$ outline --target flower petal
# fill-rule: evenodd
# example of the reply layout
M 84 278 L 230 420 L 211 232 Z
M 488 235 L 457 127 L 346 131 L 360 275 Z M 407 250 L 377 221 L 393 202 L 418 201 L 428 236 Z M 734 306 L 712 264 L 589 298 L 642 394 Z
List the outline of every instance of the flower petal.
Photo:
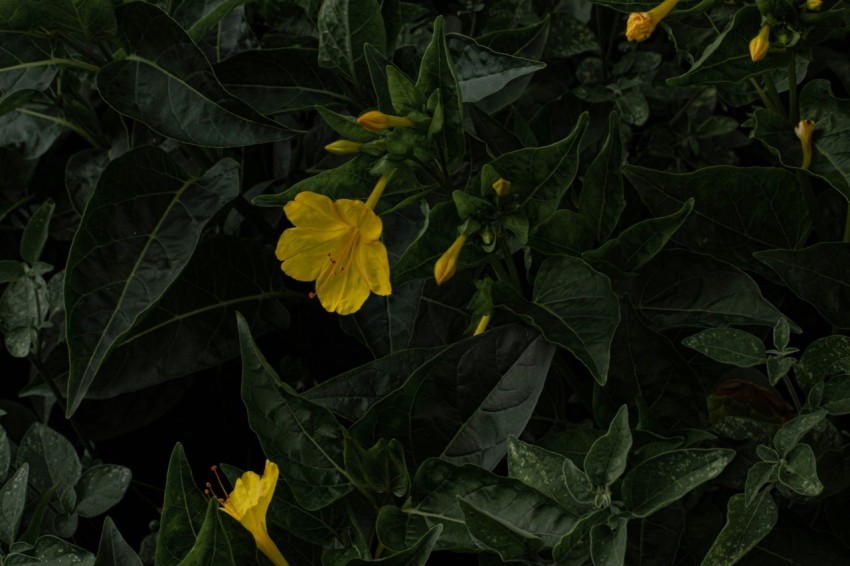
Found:
M 366 243 L 362 241 L 357 250 L 356 262 L 361 276 L 366 282 L 370 290 L 376 294 L 384 296 L 391 294 L 391 285 L 387 251 L 383 243 L 379 241 Z
M 344 222 L 357 228 L 360 232 L 362 238 L 368 242 L 379 240 L 382 230 L 382 220 L 371 209 L 367 208 L 363 202 L 355 200 L 343 199 L 339 199 L 335 204 L 340 217 Z
M 316 281 L 316 293 L 323 307 L 330 312 L 336 312 L 342 315 L 349 314 L 358 311 L 369 295 L 370 289 L 368 283 L 364 279 L 357 268 L 353 268 L 349 261 L 348 268 L 342 266 L 324 273 Z
M 312 281 L 318 279 L 323 272 L 333 269 L 336 261 L 355 233 L 353 228 L 331 232 L 325 232 L 314 229 L 302 228 L 298 227 L 285 230 L 278 242 L 276 252 L 277 258 L 283 262 L 281 268 L 288 275 L 299 281 Z
M 295 198 L 284 206 L 284 212 L 291 222 L 296 226 L 319 229 L 324 231 L 342 229 L 346 227 L 339 215 L 334 202 L 327 196 L 307 191 L 297 194 Z

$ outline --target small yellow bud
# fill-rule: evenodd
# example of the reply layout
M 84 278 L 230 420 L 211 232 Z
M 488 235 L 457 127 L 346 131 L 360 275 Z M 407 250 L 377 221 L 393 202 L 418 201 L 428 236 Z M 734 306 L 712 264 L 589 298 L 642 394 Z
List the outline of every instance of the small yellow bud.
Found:
M 389 115 L 383 113 L 379 111 L 370 111 L 360 116 L 357 120 L 358 124 L 366 130 L 373 132 L 379 132 L 390 128 L 399 127 L 411 127 L 415 124 L 408 118 Z
M 459 255 L 464 244 L 467 239 L 467 235 L 461 234 L 442 256 L 435 262 L 434 274 L 437 285 L 441 285 L 453 277 L 456 272 L 458 259 Z
M 497 181 L 492 184 L 492 187 L 499 197 L 505 197 L 509 192 L 512 186 L 511 182 L 500 177 Z
M 749 48 L 752 61 L 757 62 L 763 59 L 766 55 L 769 49 L 770 45 L 769 37 L 770 33 L 770 26 L 766 24 L 761 27 L 761 28 L 758 34 L 749 42 Z
M 325 146 L 325 150 L 336 155 L 344 155 L 358 153 L 361 144 L 350 140 L 341 139 L 333 142 Z
M 634 12 L 630 14 L 627 23 L 626 32 L 626 36 L 629 41 L 633 41 L 642 42 L 649 38 L 658 24 L 676 5 L 679 0 L 664 0 L 662 3 L 647 12 Z
M 815 122 L 809 119 L 805 119 L 800 121 L 794 130 L 796 135 L 800 139 L 803 157 L 801 168 L 807 170 L 811 164 L 812 154 L 812 138 L 815 127 Z
M 822 0 L 807 0 L 806 2 L 806 6 L 808 10 L 816 11 L 821 9 L 822 5 Z
M 483 315 L 480 320 L 475 330 L 473 335 L 477 336 L 483 333 L 486 329 L 488 325 L 492 315 Z

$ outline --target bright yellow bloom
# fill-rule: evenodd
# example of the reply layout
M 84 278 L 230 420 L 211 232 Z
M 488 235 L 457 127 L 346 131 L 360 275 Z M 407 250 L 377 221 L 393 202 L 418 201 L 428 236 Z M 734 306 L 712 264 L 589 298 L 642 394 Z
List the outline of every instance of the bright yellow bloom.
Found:
M 492 315 L 483 315 L 480 320 L 475 330 L 473 335 L 477 336 L 483 333 L 486 329 L 488 325 Z
M 499 197 L 505 197 L 509 193 L 511 186 L 511 182 L 500 177 L 497 181 L 492 184 L 492 187 Z
M 807 0 L 806 5 L 807 9 L 815 11 L 820 9 L 822 6 L 822 0 Z
M 373 132 L 379 132 L 390 128 L 399 127 L 411 127 L 415 124 L 408 118 L 389 115 L 383 113 L 379 111 L 370 111 L 360 116 L 357 120 L 358 124 L 366 130 Z
M 288 563 L 268 534 L 266 523 L 266 515 L 278 479 L 279 471 L 277 465 L 267 459 L 262 477 L 249 470 L 236 480 L 233 490 L 225 500 L 220 500 L 221 510 L 229 514 L 242 524 L 253 536 L 259 550 L 277 566 L 288 566 Z
M 361 144 L 350 140 L 341 139 L 333 142 L 325 146 L 325 150 L 336 155 L 344 155 L 358 153 Z
M 435 264 L 434 272 L 436 283 L 441 285 L 453 277 L 456 272 L 457 268 L 458 257 L 467 238 L 465 234 L 461 234 L 442 256 L 438 260 Z
M 626 36 L 629 41 L 633 41 L 642 42 L 649 38 L 654 31 L 657 25 L 677 4 L 679 0 L 664 0 L 662 3 L 647 12 L 634 12 L 630 14 L 627 23 Z
M 766 55 L 770 46 L 769 36 L 770 32 L 770 27 L 768 24 L 764 24 L 761 28 L 757 36 L 753 37 L 749 44 L 750 55 L 753 62 L 757 62 L 763 59 Z
M 381 240 L 382 222 L 373 210 L 387 183 L 388 175 L 383 175 L 365 204 L 359 200 L 341 199 L 333 201 L 326 196 L 307 191 L 300 193 L 283 208 L 294 227 L 284 231 L 277 245 L 276 256 L 282 263 L 281 268 L 288 275 L 299 281 L 316 281 L 316 294 L 325 310 L 345 315 L 358 311 L 371 293 L 387 296 L 391 294 L 387 251 Z
M 803 169 L 808 169 L 811 163 L 812 155 L 812 138 L 815 127 L 815 122 L 809 119 L 805 119 L 800 121 L 794 130 L 796 135 L 800 139 L 803 156 L 801 167 Z

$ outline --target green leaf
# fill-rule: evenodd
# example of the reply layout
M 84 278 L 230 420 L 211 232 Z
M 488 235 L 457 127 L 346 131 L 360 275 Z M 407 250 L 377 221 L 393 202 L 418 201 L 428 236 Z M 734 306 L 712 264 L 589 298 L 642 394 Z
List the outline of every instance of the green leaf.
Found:
M 701 57 L 693 63 L 691 69 L 682 75 L 666 80 L 670 86 L 681 87 L 700 85 L 709 85 L 729 83 L 739 83 L 767 72 L 787 68 L 791 50 L 772 49 L 760 62 L 752 62 L 749 50 L 749 42 L 757 34 L 761 24 L 761 15 L 756 6 L 743 6 L 735 15 L 725 28 L 719 33 L 714 41 L 706 47 Z
M 578 208 L 581 214 L 590 221 L 594 228 L 594 235 L 597 242 L 605 242 L 613 232 L 625 207 L 625 201 L 621 168 L 623 160 L 623 153 L 618 114 L 611 112 L 608 119 L 608 134 L 602 148 L 588 168 L 579 197 Z
M 100 464 L 91 467 L 85 470 L 76 486 L 77 496 L 77 506 L 75 510 L 82 518 L 93 517 L 102 514 L 121 501 L 130 483 L 132 476 L 130 469 L 120 465 Z
M 817 475 L 817 460 L 811 447 L 807 444 L 797 444 L 787 455 L 784 463 L 779 466 L 778 479 L 781 484 L 804 496 L 815 497 L 821 494 L 824 487 Z
M 808 390 L 817 383 L 832 375 L 845 373 L 850 374 L 850 337 L 846 336 L 837 335 L 820 338 L 811 343 L 806 349 L 801 357 L 800 361 L 795 367 L 795 374 L 800 385 L 804 390 Z
M 850 328 L 850 314 L 845 306 L 850 303 L 850 275 L 845 266 L 850 265 L 850 247 L 846 243 L 832 242 L 824 242 L 799 250 L 770 250 L 754 254 L 757 259 L 771 268 L 796 295 L 813 305 L 822 316 L 833 325 L 842 328 Z
M 400 387 L 374 405 L 351 429 L 351 433 L 364 445 L 370 445 L 382 437 L 395 437 L 404 445 L 414 466 L 433 455 L 454 463 L 473 463 L 487 469 L 494 468 L 506 453 L 508 437 L 519 435 L 525 428 L 539 398 L 554 350 L 537 332 L 520 325 L 506 325 L 455 343 L 416 370 Z
M 317 52 L 314 48 L 285 48 L 250 50 L 238 53 L 213 66 L 215 73 L 225 89 L 248 104 L 260 113 L 268 115 L 307 109 L 320 105 L 338 104 L 347 101 L 334 75 L 315 66 Z
M 774 327 L 772 335 L 774 344 L 774 348 L 781 351 L 786 349 L 790 340 L 790 326 L 787 319 L 783 318 L 778 321 Z
M 395 439 L 388 440 L 381 438 L 370 448 L 361 452 L 358 456 L 356 473 L 362 477 L 362 481 L 369 489 L 379 494 L 390 494 L 400 498 L 406 496 L 410 487 L 410 480 L 405 463 L 403 446 Z M 346 438 L 346 469 L 354 478 L 354 471 L 348 461 L 349 447 L 355 446 L 356 441 Z
M 590 558 L 591 546 L 591 531 L 595 526 L 606 523 L 611 514 L 608 508 L 598 510 L 583 516 L 577 521 L 573 529 L 561 538 L 555 545 L 553 549 L 553 557 L 559 564 L 581 566 Z
M 582 253 L 582 258 L 604 270 L 609 269 L 616 273 L 633 273 L 654 257 L 665 247 L 672 236 L 676 233 L 692 212 L 694 204 L 694 199 L 688 199 L 680 210 L 668 216 L 644 220 L 628 228 L 615 238 L 607 241 L 600 248 Z
M 583 466 L 585 472 L 594 486 L 607 486 L 612 484 L 622 475 L 626 468 L 628 455 L 632 445 L 632 434 L 629 426 L 628 409 L 627 405 L 622 405 L 610 423 L 607 433 L 596 440 L 586 455 Z
M 491 167 L 503 178 L 512 183 L 511 191 L 504 205 L 515 205 L 524 209 L 532 226 L 549 217 L 557 209 L 560 202 L 575 177 L 578 166 L 578 155 L 582 137 L 589 120 L 588 116 L 585 112 L 579 118 L 572 132 L 564 139 L 554 144 L 543 147 L 522 149 L 502 155 L 490 163 Z
M 591 248 L 594 237 L 593 225 L 586 217 L 574 211 L 566 209 L 558 209 L 548 217 L 532 227 L 532 232 L 528 245 L 533 249 L 549 255 L 579 255 L 584 251 Z
M 447 39 L 448 48 L 454 64 L 462 102 L 467 103 L 477 103 L 504 89 L 508 84 L 517 79 L 533 73 L 545 67 L 544 63 L 495 51 L 478 43 L 472 38 L 458 34 L 448 34 Z M 500 104 L 504 107 L 514 102 L 523 93 L 519 91 L 513 99 L 500 100 Z
M 378 564 L 384 566 L 425 566 L 431 553 L 439 538 L 443 528 L 442 525 L 436 525 L 425 533 L 408 548 L 391 554 L 379 559 L 370 560 L 356 559 L 350 561 L 345 564 L 348 566 L 362 566 L 368 564 Z
M 747 275 L 730 265 L 707 256 L 679 250 L 663 252 L 644 268 L 635 281 L 633 299 L 636 308 L 661 329 L 683 326 L 712 327 L 727 325 L 749 324 L 773 327 L 778 319 L 785 316 L 762 296 L 759 286 Z M 792 323 L 792 329 L 800 329 Z
M 364 44 L 364 51 L 373 89 L 375 93 L 379 110 L 390 115 L 395 111 L 388 83 L 389 81 L 389 72 L 388 67 L 394 67 L 390 61 L 374 46 L 370 43 Z
M 143 147 L 128 152 L 110 163 L 100 177 L 96 191 L 90 200 L 71 248 L 65 280 L 65 294 L 70 362 L 67 415 L 73 414 L 108 356 L 142 316 L 147 313 L 178 276 L 191 258 L 205 224 L 228 202 L 238 194 L 239 182 L 238 163 L 224 158 L 198 178 L 190 176 L 162 150 L 154 147 Z
M 718 476 L 735 456 L 736 451 L 728 449 L 686 449 L 662 453 L 643 462 L 632 469 L 625 477 L 621 485 L 622 495 L 626 509 L 638 518 L 645 517 L 681 498 L 700 485 Z
M 3 482 L 6 478 L 9 471 L 11 460 L 11 444 L 6 431 L 4 428 L 0 427 L 0 482 Z
M 109 516 L 104 519 L 102 532 L 100 540 L 97 558 L 94 563 L 94 566 L 142 566 L 142 561 L 133 549 L 128 545 Z
M 25 100 L 20 100 L 17 93 L 11 98 L 16 99 L 15 110 L 0 115 L 0 147 L 8 147 L 14 149 L 14 153 L 27 160 L 37 159 L 47 153 L 59 137 L 67 131 L 66 125 L 67 121 L 64 110 L 52 105 L 37 103 L 31 103 L 21 106 Z
M 447 173 L 459 166 L 465 155 L 465 141 L 461 92 L 453 63 L 449 53 L 444 30 L 445 23 L 443 17 L 438 17 L 434 22 L 432 38 L 422 57 L 416 87 L 420 94 L 427 98 L 435 91 L 439 92 L 439 100 L 442 106 L 443 123 L 438 135 L 437 145 L 443 153 L 443 160 L 449 169 Z
M 256 549 L 254 540 L 247 530 L 240 525 L 230 516 L 220 511 L 218 500 L 212 499 L 208 502 L 202 525 L 191 549 L 179 563 L 180 566 L 240 566 L 256 562 Z
M 29 464 L 29 483 L 40 493 L 44 493 L 55 486 L 62 512 L 70 513 L 74 509 L 77 498 L 74 487 L 81 475 L 81 464 L 75 449 L 68 439 L 61 434 L 40 423 L 33 423 L 22 439 L 17 452 L 16 462 L 19 467 L 24 463 Z
M 143 2 L 133 2 L 119 7 L 117 12 L 122 41 L 128 53 L 127 57 L 103 66 L 97 76 L 97 87 L 104 100 L 117 111 L 141 121 L 156 132 L 184 143 L 210 147 L 244 146 L 286 139 L 292 136 L 284 127 L 264 117 L 239 100 L 229 95 L 216 78 L 206 57 L 176 22 L 154 5 Z
M 466 500 L 459 497 L 459 504 L 467 527 L 473 540 L 484 549 L 497 553 L 503 561 L 527 560 L 534 561 L 538 551 L 543 548 L 544 542 L 541 538 L 519 529 L 495 516 L 481 510 Z
M 850 126 L 850 100 L 835 98 L 828 80 L 810 80 L 802 89 L 799 95 L 800 118 L 814 120 L 816 125 L 813 137 L 812 160 L 808 169 L 808 173 L 824 180 L 841 193 L 845 199 L 850 200 L 850 155 L 847 130 Z M 767 147 L 786 167 L 800 168 L 802 164 L 802 151 L 800 141 L 785 119 L 765 109 L 757 109 L 754 114 L 755 124 L 753 135 Z
M 237 6 L 246 2 L 248 0 L 178 0 L 172 8 L 172 16 L 187 32 L 192 41 L 197 43 L 229 13 Z
M 752 465 L 747 474 L 744 491 L 744 503 L 748 508 L 759 495 L 762 487 L 774 478 L 777 466 L 774 462 L 760 461 Z
M 378 49 L 382 54 L 386 52 L 386 33 L 380 7 L 376 0 L 325 0 L 319 9 L 317 26 L 319 39 L 318 61 L 320 66 L 329 69 L 335 69 L 342 73 L 351 83 L 357 84 L 365 78 L 364 44 L 368 42 Z
M 595 491 L 593 485 L 585 472 L 580 468 L 571 460 L 567 458 L 563 462 L 562 472 L 568 495 L 581 505 L 588 505 L 593 502 Z
M 699 352 L 718 362 L 743 367 L 753 367 L 765 363 L 766 357 L 765 348 L 761 339 L 747 332 L 741 330 L 728 328 L 709 328 L 682 340 L 682 344 Z
M 694 251 L 712 254 L 715 258 L 730 262 L 741 268 L 751 270 L 761 268 L 752 259 L 752 252 L 774 248 L 793 249 L 802 245 L 807 238 L 811 225 L 806 206 L 798 189 L 795 176 L 787 170 L 777 168 L 717 166 L 705 167 L 691 173 L 681 174 L 669 173 L 625 165 L 624 173 L 653 214 L 659 216 L 672 214 L 678 210 L 692 197 L 695 201 L 692 213 L 672 239 Z
M 750 505 L 744 505 L 744 494 L 737 494 L 731 497 L 728 503 L 726 523 L 709 550 L 702 562 L 702 566 L 724 566 L 735 564 L 754 547 L 772 530 L 778 519 L 778 509 L 768 490 L 761 492 Z
M 155 563 L 159 566 L 173 566 L 179 564 L 192 548 L 201 528 L 207 508 L 207 502 L 198 488 L 192 475 L 190 466 L 181 444 L 177 443 L 172 452 L 168 467 L 159 533 L 156 540 L 156 558 Z
M 821 407 L 827 410 L 829 414 L 834 416 L 850 414 L 850 375 L 844 375 L 835 377 L 827 381 L 824 386 L 821 403 Z
M 512 288 L 504 284 L 493 285 L 493 304 L 505 307 L 539 329 L 549 341 L 572 352 L 588 369 L 599 384 L 606 383 L 609 366 L 611 342 L 620 319 L 618 299 L 612 290 L 610 280 L 577 258 L 565 257 L 553 257 L 544 261 L 536 275 L 532 302 L 528 301 Z
M 416 473 L 410 503 L 401 510 L 412 518 L 406 524 L 408 538 L 437 524 L 442 524 L 444 529 L 435 549 L 455 549 L 478 550 L 477 546 L 470 536 L 459 501 L 463 499 L 481 511 L 498 518 L 504 523 L 534 536 L 542 538 L 546 546 L 554 545 L 561 537 L 572 529 L 575 519 L 566 510 L 538 492 L 515 480 L 496 475 L 471 465 L 457 466 L 443 460 L 434 458 L 425 461 Z M 395 528 L 401 527 L 401 523 L 396 520 L 392 523 Z
M 281 476 L 291 488 L 294 496 L 301 506 L 310 511 L 320 509 L 343 497 L 353 489 L 344 469 L 343 454 L 343 441 L 346 431 L 336 420 L 330 411 L 299 396 L 287 385 L 281 382 L 258 349 L 245 320 L 241 315 L 237 315 L 242 353 L 243 376 L 242 383 L 242 396 L 247 409 L 250 426 L 257 435 L 267 457 L 279 465 Z
M 20 251 L 22 259 L 33 266 L 40 258 L 49 233 L 50 222 L 55 206 L 55 202 L 51 199 L 47 199 L 36 211 L 28 222 L 22 236 L 20 247 Z
M 812 429 L 823 421 L 828 412 L 822 408 L 815 411 L 801 415 L 785 423 L 776 433 L 773 439 L 773 443 L 782 458 L 785 458 L 789 453 L 803 438 Z
M 0 29 L 27 31 L 36 31 L 45 30 L 66 32 L 89 39 L 103 39 L 115 34 L 116 30 L 115 15 L 110 0 L 42 0 L 38 2 L 5 2 L 0 5 Z
M 342 136 L 342 138 L 362 143 L 364 143 L 375 140 L 377 135 L 366 130 L 358 124 L 355 117 L 347 115 L 339 114 L 333 111 L 323 107 L 317 107 L 316 109 L 328 126 Z
M 3 101 L 12 94 L 29 90 L 42 91 L 49 87 L 58 72 L 57 62 L 59 58 L 55 56 L 55 46 L 49 40 L 19 33 L 6 33 L 0 32 L 0 43 L 4 46 L 0 53 L 0 93 L 4 97 Z M 13 109 L 9 108 L 4 111 Z
M 625 561 L 627 537 L 627 527 L 628 519 L 620 517 L 617 521 L 617 527 L 613 530 L 608 524 L 602 523 L 594 525 L 590 531 L 590 544 L 591 556 L 594 566 L 622 566 Z
M 18 467 L 16 471 L 4 484 L 0 491 L 0 540 L 9 545 L 16 541 L 17 532 L 25 509 L 29 474 L 29 465 L 25 463 Z
M 10 260 L 0 260 L 0 284 L 16 281 L 25 275 L 25 264 L 18 261 Z
M 4 566 L 34 566 L 38 565 L 61 566 L 95 566 L 95 556 L 88 551 L 54 536 L 47 535 L 39 538 L 36 542 L 34 547 L 27 547 L 26 554 L 20 553 L 11 554 L 4 558 Z

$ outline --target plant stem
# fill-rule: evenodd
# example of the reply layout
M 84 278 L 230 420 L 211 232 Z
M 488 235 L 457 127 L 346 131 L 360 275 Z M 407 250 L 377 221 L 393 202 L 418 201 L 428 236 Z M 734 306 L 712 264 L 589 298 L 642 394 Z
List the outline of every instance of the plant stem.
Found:
M 764 89 L 761 88 L 758 83 L 755 79 L 751 77 L 750 80 L 764 106 L 775 113 L 782 113 L 774 105 L 772 100 L 768 96 Z
M 506 242 L 505 238 L 499 235 L 499 245 L 504 263 L 507 267 L 508 275 L 509 276 L 511 285 L 519 292 L 521 292 L 521 282 L 512 256 Z
M 799 413 L 802 407 L 802 405 L 794 387 L 790 379 L 787 374 L 782 378 L 788 390 L 797 411 Z
M 791 49 L 791 57 L 788 66 L 789 98 L 789 121 L 792 125 L 796 125 L 799 121 L 799 108 L 797 82 L 796 71 L 796 58 L 795 51 Z
M 765 73 L 764 76 L 765 90 L 767 94 L 773 102 L 774 111 L 779 114 L 786 116 L 785 108 L 779 96 L 774 83 L 769 74 Z

